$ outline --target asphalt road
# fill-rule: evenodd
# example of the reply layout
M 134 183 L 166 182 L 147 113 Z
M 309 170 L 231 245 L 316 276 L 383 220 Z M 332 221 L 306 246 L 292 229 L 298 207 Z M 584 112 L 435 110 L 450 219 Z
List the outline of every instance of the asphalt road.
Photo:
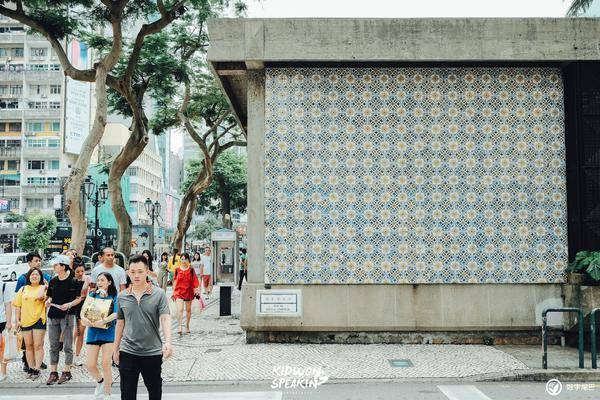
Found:
M 298 390 L 272 389 L 269 384 L 242 384 L 238 385 L 224 384 L 215 385 L 190 383 L 165 385 L 163 399 L 168 400 L 288 400 L 310 399 L 318 400 L 432 400 L 519 400 L 576 399 L 597 400 L 600 396 L 600 383 L 563 383 L 561 392 L 557 386 L 550 388 L 559 393 L 553 397 L 547 393 L 545 383 L 519 382 L 492 382 L 488 383 L 468 382 L 382 382 L 363 383 L 327 383 L 316 388 Z M 17 388 L 3 388 L 0 383 L 0 400 L 84 400 L 91 399 L 92 388 L 72 385 L 34 388 L 25 386 Z M 140 388 L 138 399 L 147 399 L 144 389 Z M 119 399 L 117 386 L 111 398 Z

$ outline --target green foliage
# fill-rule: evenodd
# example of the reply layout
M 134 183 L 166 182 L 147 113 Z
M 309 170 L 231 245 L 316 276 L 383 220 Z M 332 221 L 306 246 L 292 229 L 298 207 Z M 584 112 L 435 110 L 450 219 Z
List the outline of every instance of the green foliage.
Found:
M 580 14 L 586 11 L 592 5 L 595 0 L 573 0 L 567 12 L 567 15 L 571 16 L 575 16 Z
M 21 222 L 25 221 L 25 217 L 20 214 L 17 214 L 11 211 L 4 216 L 4 221 L 7 222 Z
M 40 249 L 45 249 L 48 245 L 51 238 L 55 233 L 57 228 L 57 220 L 53 215 L 41 214 L 34 214 L 28 218 L 27 224 L 25 229 L 19 236 L 19 246 L 24 250 L 29 252 L 32 251 L 36 251 Z
M 569 266 L 567 269 L 568 272 L 578 272 L 580 273 L 585 272 L 592 277 L 595 281 L 600 281 L 600 251 L 581 251 L 576 254 L 575 259 Z
M 210 240 L 210 236 L 212 232 L 221 228 L 222 228 L 222 224 L 220 220 L 213 215 L 208 215 L 205 220 L 198 224 L 194 226 L 193 237 L 198 240 Z
M 213 169 L 213 181 L 209 187 L 201 194 L 198 197 L 197 209 L 199 213 L 209 212 L 222 214 L 229 213 L 233 210 L 245 211 L 247 204 L 247 178 L 246 157 L 238 155 L 235 151 L 227 150 L 218 157 Z M 182 192 L 186 191 L 200 173 L 204 163 L 200 160 L 193 160 L 186 167 L 186 179 L 182 184 Z

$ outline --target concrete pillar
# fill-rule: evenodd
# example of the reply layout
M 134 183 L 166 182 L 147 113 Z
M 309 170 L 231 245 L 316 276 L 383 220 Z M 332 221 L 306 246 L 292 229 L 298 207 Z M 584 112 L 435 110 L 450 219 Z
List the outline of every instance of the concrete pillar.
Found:
M 248 161 L 248 226 L 247 230 L 248 252 L 248 282 L 261 284 L 265 283 L 265 259 L 264 255 L 265 245 L 264 180 L 264 169 L 265 153 L 264 149 L 265 111 L 265 80 L 264 69 L 248 70 L 248 85 L 247 89 L 248 109 L 247 141 Z

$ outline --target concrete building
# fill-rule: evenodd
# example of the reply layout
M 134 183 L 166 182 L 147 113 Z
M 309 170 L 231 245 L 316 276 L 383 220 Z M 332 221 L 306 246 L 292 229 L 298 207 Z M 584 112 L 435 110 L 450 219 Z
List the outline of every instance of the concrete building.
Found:
M 398 341 L 426 341 L 445 332 L 439 341 L 481 341 L 485 335 L 538 338 L 543 308 L 563 305 L 562 286 L 566 264 L 579 250 L 600 248 L 600 197 L 597 186 L 600 146 L 597 121 L 600 114 L 600 81 L 597 77 L 600 57 L 596 47 L 600 22 L 595 19 L 239 19 L 210 21 L 209 62 L 248 137 L 249 180 L 248 229 L 249 277 L 243 293 L 241 322 L 249 341 L 310 339 L 319 340 L 361 340 L 357 332 L 390 333 Z M 391 340 L 389 335 L 375 339 Z
M 50 44 L 40 36 L 27 33 L 23 25 L 4 16 L 0 16 L 0 199 L 2 211 L 11 211 L 22 214 L 37 210 L 54 213 L 56 196 L 60 193 L 59 178 L 66 175 L 66 166 L 69 162 L 69 156 L 65 155 L 63 139 L 64 127 L 64 106 L 65 79 L 56 55 Z

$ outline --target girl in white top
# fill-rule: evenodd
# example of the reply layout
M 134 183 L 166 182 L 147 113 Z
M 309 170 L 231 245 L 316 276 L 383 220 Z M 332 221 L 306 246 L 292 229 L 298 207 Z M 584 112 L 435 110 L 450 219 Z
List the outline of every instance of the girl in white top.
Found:
M 199 252 L 195 252 L 193 258 L 191 265 L 195 272 L 198 277 L 201 277 L 202 273 L 202 263 L 201 256 Z

